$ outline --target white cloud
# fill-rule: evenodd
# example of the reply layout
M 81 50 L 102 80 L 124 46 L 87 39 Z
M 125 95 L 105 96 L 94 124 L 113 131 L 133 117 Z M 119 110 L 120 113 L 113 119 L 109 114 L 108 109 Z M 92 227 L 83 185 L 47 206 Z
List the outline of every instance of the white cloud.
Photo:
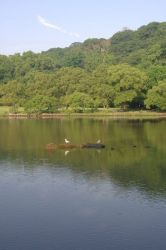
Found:
M 68 35 L 78 37 L 76 38 L 80 37 L 80 35 L 76 33 L 66 31 L 66 30 L 61 27 L 56 25 L 49 22 L 39 15 L 37 17 L 39 22 L 44 26 L 54 29 L 60 32 Z

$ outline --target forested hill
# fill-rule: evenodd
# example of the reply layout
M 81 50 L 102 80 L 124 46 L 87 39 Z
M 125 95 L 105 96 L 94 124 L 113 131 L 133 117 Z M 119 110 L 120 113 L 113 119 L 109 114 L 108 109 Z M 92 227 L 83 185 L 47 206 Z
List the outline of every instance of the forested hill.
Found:
M 95 109 L 99 107 L 116 107 L 145 108 L 162 110 L 166 110 L 166 22 L 161 23 L 153 22 L 149 24 L 141 27 L 135 31 L 126 28 L 122 31 L 116 33 L 109 39 L 88 39 L 81 43 L 74 43 L 66 48 L 53 48 L 41 53 L 26 52 L 21 55 L 17 54 L 9 56 L 0 55 L 0 105 L 9 105 L 13 107 L 23 106 L 27 112 L 54 112 L 64 107 L 76 109 L 80 108 L 84 109 L 91 108 Z
M 88 39 L 81 43 L 73 43 L 70 47 L 63 49 L 57 48 L 48 50 L 48 51 L 43 53 L 49 56 L 55 60 L 57 66 L 68 66 L 81 67 L 87 69 L 93 69 L 99 64 L 103 62 L 110 64 L 127 63 L 134 66 L 140 64 L 144 67 L 145 65 L 147 66 L 152 63 L 162 64 L 160 65 L 166 64 L 166 22 L 160 23 L 154 22 L 144 26 L 140 27 L 136 32 L 126 28 L 124 31 L 118 32 L 109 39 Z

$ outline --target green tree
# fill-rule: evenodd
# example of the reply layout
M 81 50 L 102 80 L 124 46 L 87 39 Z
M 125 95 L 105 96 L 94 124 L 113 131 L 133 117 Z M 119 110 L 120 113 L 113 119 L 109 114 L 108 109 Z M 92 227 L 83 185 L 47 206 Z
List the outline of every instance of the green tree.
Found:
M 41 95 L 37 95 L 33 97 L 24 104 L 25 111 L 29 113 L 48 113 L 55 112 L 57 109 L 58 104 L 56 99 Z
M 151 108 L 160 109 L 158 110 L 166 111 L 166 80 L 162 80 L 164 81 L 161 81 L 158 85 L 153 87 L 153 88 L 148 91 L 147 98 L 145 101 L 146 108 L 150 109 Z
M 64 103 L 65 103 L 67 107 L 70 107 L 76 110 L 80 108 L 84 109 L 89 108 L 94 108 L 95 104 L 94 100 L 87 94 L 78 92 L 74 92 L 74 93 L 70 95 L 65 97 Z
M 92 89 L 92 93 L 93 97 L 96 101 L 96 105 L 99 107 L 101 107 L 108 108 L 113 106 L 113 104 L 115 96 L 115 91 L 113 87 L 107 84 L 104 84 L 98 83 L 96 84 L 91 87 Z
M 109 83 L 114 87 L 115 93 L 114 105 L 117 106 L 126 107 L 139 107 L 143 105 L 143 99 L 142 95 L 146 92 L 147 86 L 146 86 L 148 78 L 147 77 L 145 73 L 138 69 L 130 66 L 126 64 L 121 64 L 114 66 L 110 66 L 108 70 L 109 78 Z
M 20 83 L 15 80 L 11 81 L 10 81 L 6 84 L 1 86 L 0 93 L 1 91 L 1 104 L 6 105 L 12 106 L 17 105 L 21 106 L 26 98 L 25 91 L 25 87 L 24 85 Z
M 5 83 L 13 78 L 14 66 L 11 61 L 9 57 L 0 55 L 0 83 Z
M 56 76 L 55 74 L 57 84 L 56 85 L 57 88 L 59 92 L 59 96 L 69 95 L 75 91 L 77 91 L 81 84 L 81 81 L 86 79 L 87 78 L 87 74 L 86 73 L 83 69 L 70 67 L 65 67 L 67 68 L 62 68 L 56 72 Z
M 166 66 L 158 65 L 152 65 L 149 69 L 148 67 L 147 73 L 149 77 L 149 88 L 153 87 L 153 86 L 158 84 L 158 83 L 164 79 L 166 79 Z

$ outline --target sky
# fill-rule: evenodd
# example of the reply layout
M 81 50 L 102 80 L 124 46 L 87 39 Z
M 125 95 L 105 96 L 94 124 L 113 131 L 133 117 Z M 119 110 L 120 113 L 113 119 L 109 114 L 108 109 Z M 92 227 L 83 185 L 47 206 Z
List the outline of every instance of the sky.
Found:
M 159 22 L 166 22 L 166 0 L 0 0 L 0 54 L 10 55 L 8 54 L 21 53 L 30 50 L 34 52 L 39 52 L 58 47 L 66 47 L 75 42 L 82 42 L 89 38 L 110 38 L 115 33 L 122 30 L 125 27 L 135 30 L 142 26 L 154 21 Z

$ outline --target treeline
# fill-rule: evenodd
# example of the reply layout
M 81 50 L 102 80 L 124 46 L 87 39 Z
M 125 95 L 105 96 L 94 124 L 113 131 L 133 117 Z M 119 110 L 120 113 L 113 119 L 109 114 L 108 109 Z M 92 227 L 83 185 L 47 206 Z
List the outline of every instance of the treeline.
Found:
M 66 109 L 72 109 L 78 112 L 90 110 L 91 111 L 101 108 L 117 107 L 135 109 L 149 109 L 166 111 L 166 22 L 162 23 L 153 22 L 134 31 L 127 29 L 117 33 L 111 39 L 89 39 L 81 43 L 75 43 L 65 49 L 59 48 L 53 49 L 37 54 L 30 51 L 26 52 L 21 55 L 17 54 L 10 56 L 0 56 L 0 105 L 10 105 L 16 113 L 18 107 L 24 107 L 25 111 L 30 113 L 37 112 L 55 112 Z

